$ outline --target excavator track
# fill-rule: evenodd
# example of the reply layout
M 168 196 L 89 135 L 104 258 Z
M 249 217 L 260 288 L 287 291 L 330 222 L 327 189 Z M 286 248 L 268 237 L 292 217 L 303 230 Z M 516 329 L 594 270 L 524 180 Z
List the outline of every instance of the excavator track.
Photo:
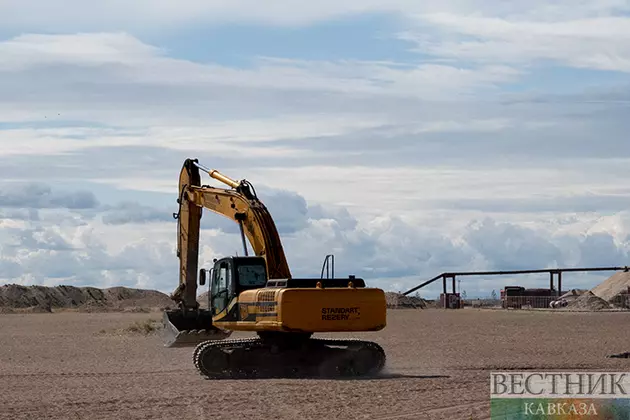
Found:
M 377 375 L 385 364 L 386 356 L 381 346 L 373 342 L 354 339 L 342 339 L 310 338 L 293 343 L 277 343 L 266 341 L 260 338 L 249 338 L 247 339 L 229 339 L 217 341 L 210 340 L 199 344 L 193 352 L 193 361 L 200 374 L 207 379 L 236 379 L 282 377 L 322 377 L 326 378 L 345 377 L 362 377 Z

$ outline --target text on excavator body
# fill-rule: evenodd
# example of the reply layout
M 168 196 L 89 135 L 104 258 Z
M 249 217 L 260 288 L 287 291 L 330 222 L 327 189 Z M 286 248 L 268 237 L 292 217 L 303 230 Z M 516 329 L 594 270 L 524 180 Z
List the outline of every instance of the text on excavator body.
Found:
M 322 308 L 322 320 L 330 321 L 345 320 L 349 320 L 351 315 L 356 315 L 352 318 L 359 318 L 360 314 L 359 307 L 340 307 L 336 308 Z

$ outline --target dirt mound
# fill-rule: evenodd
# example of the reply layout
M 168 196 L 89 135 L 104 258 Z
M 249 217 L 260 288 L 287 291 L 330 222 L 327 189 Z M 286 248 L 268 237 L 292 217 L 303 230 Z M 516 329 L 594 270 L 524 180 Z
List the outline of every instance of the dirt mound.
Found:
M 153 290 L 147 290 L 122 287 L 114 287 L 112 288 L 104 289 L 105 301 L 114 303 L 114 306 L 124 308 L 144 308 L 148 307 L 155 308 L 159 308 L 175 306 L 174 301 L 167 295 L 161 292 Z
M 386 296 L 387 308 L 393 309 L 410 308 L 426 308 L 426 302 L 422 298 L 406 296 L 402 294 L 393 292 L 386 292 L 385 295 Z
M 585 289 L 571 289 L 571 290 L 565 293 L 561 296 L 560 296 L 559 300 L 563 300 L 569 302 L 571 302 L 577 299 L 589 290 Z
M 54 309 L 75 309 L 87 311 L 136 311 L 146 309 L 160 309 L 166 307 L 173 306 L 173 302 L 168 295 L 154 290 L 148 290 L 120 287 L 102 289 L 91 287 L 58 286 L 54 287 L 38 286 L 25 286 L 13 284 L 0 286 L 0 307 L 5 312 L 50 312 Z
M 591 291 L 587 291 L 569 303 L 567 307 L 573 309 L 585 310 L 592 311 L 596 311 L 606 309 L 611 309 L 611 305 L 603 299 L 595 295 Z
M 593 294 L 609 302 L 613 300 L 618 296 L 622 294 L 628 294 L 630 291 L 630 272 L 625 272 L 618 272 L 591 290 Z
M 560 298 L 567 299 L 567 298 L 578 297 L 580 296 L 588 291 L 588 289 L 571 289 L 560 296 Z

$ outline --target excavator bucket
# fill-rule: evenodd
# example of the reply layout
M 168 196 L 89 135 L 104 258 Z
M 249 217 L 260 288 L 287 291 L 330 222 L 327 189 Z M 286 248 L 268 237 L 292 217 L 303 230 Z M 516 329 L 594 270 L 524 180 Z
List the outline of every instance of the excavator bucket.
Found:
M 230 336 L 232 332 L 220 329 L 212 325 L 212 317 L 210 311 L 200 309 L 197 313 L 185 315 L 181 309 L 164 311 L 163 318 L 164 335 L 163 335 L 165 347 L 192 347 L 197 345 L 202 342 L 210 340 L 219 340 L 224 339 Z

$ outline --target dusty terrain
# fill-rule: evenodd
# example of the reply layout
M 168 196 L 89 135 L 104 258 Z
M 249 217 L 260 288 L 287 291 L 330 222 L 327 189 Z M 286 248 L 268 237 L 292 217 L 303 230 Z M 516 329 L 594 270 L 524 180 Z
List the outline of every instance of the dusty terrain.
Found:
M 608 359 L 605 355 L 630 351 L 626 330 L 630 313 L 589 313 L 483 310 L 468 308 L 463 310 L 417 309 L 391 310 L 388 314 L 388 327 L 380 332 L 354 335 L 379 342 L 388 354 L 387 370 L 378 380 L 285 380 L 210 381 L 202 379 L 191 364 L 191 349 L 168 349 L 161 346 L 159 333 L 146 335 L 130 327 L 150 319 L 159 319 L 159 313 L 84 313 L 0 314 L 0 384 L 0 419 L 309 419 L 480 419 L 489 418 L 489 372 L 494 369 L 599 369 L 628 370 L 630 359 Z

